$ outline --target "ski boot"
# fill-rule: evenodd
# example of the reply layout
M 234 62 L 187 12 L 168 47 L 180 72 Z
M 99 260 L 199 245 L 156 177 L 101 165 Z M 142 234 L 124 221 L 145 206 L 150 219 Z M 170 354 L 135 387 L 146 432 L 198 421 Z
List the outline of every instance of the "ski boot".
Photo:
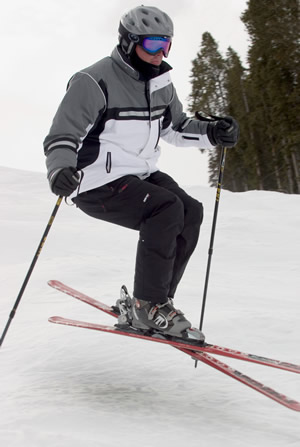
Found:
M 200 330 L 191 327 L 191 323 L 185 318 L 183 312 L 175 308 L 171 298 L 165 303 L 153 305 L 151 302 L 131 298 L 126 287 L 122 285 L 121 289 L 120 298 L 116 304 L 119 314 L 117 326 L 123 329 L 129 329 L 130 327 L 155 336 L 169 336 L 183 339 L 199 343 L 203 343 L 205 339 L 204 335 Z
M 141 329 L 153 329 L 156 334 L 158 333 L 169 336 L 186 339 L 199 342 L 204 342 L 205 338 L 203 332 L 191 327 L 191 323 L 185 318 L 183 312 L 174 307 L 173 301 L 170 297 L 167 302 L 160 304 L 152 304 L 151 302 L 140 300 L 133 298 L 131 310 L 132 320 L 132 326 Z

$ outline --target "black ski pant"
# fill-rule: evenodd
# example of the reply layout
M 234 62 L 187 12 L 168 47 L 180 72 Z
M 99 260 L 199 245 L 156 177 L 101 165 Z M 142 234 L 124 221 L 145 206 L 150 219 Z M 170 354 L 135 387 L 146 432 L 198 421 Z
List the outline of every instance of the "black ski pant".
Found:
M 137 250 L 133 293 L 136 298 L 157 303 L 164 303 L 168 297 L 173 297 L 191 255 L 196 247 L 203 218 L 203 205 L 190 196 L 168 175 L 159 170 L 143 180 L 131 175 L 123 177 L 98 188 L 80 194 L 72 200 L 84 212 L 92 217 L 139 231 L 139 238 Z

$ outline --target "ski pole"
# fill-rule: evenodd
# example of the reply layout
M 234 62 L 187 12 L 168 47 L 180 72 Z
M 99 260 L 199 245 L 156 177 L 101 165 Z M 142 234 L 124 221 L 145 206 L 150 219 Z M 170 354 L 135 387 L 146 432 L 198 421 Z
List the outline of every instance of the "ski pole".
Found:
M 62 196 L 59 196 L 56 203 L 43 235 L 41 240 L 30 266 L 23 283 L 20 290 L 13 308 L 10 313 L 8 320 L 0 340 L 0 347 L 1 347 L 12 320 L 14 318 L 16 311 L 26 287 L 31 275 L 40 254 L 49 232 L 62 200 Z
M 222 147 L 219 171 L 218 184 L 215 203 L 211 233 L 209 248 L 208 253 L 208 258 L 203 296 L 199 329 L 202 331 L 206 302 L 208 286 L 210 271 L 211 263 L 213 252 L 215 234 L 217 219 L 219 204 L 223 178 L 227 147 Z M 197 367 L 198 360 L 195 360 L 195 367 Z

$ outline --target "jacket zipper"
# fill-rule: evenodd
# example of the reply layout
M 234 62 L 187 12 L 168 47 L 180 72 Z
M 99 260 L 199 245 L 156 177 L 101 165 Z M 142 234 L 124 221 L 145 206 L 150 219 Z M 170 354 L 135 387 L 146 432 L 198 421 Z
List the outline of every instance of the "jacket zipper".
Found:
M 151 126 L 151 98 L 150 94 L 149 81 L 147 82 L 145 82 L 145 94 L 148 106 L 149 112 L 149 118 L 150 128 Z
M 151 98 L 149 85 L 149 81 L 145 83 L 145 93 L 149 109 L 149 137 L 150 139 L 152 123 L 151 116 Z M 158 124 L 158 134 L 156 143 L 154 149 L 156 149 L 158 145 L 160 137 L 160 127 Z

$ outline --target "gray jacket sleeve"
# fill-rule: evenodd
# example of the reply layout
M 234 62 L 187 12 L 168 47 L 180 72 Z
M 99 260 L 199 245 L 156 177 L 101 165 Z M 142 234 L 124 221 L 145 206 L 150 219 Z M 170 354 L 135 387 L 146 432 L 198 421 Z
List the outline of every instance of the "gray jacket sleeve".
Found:
M 173 86 L 173 96 L 165 114 L 162 127 L 161 136 L 164 140 L 173 145 L 178 146 L 192 146 L 202 148 L 213 148 L 214 146 L 210 142 L 207 135 L 207 122 L 197 120 L 197 119 L 188 118 L 186 114 L 183 111 L 183 107 L 177 96 L 175 88 Z
M 81 146 L 83 140 L 89 131 L 93 126 L 97 118 L 105 111 L 106 105 L 106 99 L 104 93 L 96 80 L 90 74 L 83 72 L 79 72 L 72 77 L 69 83 L 67 91 L 54 117 L 52 125 L 48 134 L 44 141 L 44 152 L 47 157 L 46 164 L 48 172 L 48 177 L 55 170 L 67 167 L 76 167 L 77 163 L 77 153 Z

